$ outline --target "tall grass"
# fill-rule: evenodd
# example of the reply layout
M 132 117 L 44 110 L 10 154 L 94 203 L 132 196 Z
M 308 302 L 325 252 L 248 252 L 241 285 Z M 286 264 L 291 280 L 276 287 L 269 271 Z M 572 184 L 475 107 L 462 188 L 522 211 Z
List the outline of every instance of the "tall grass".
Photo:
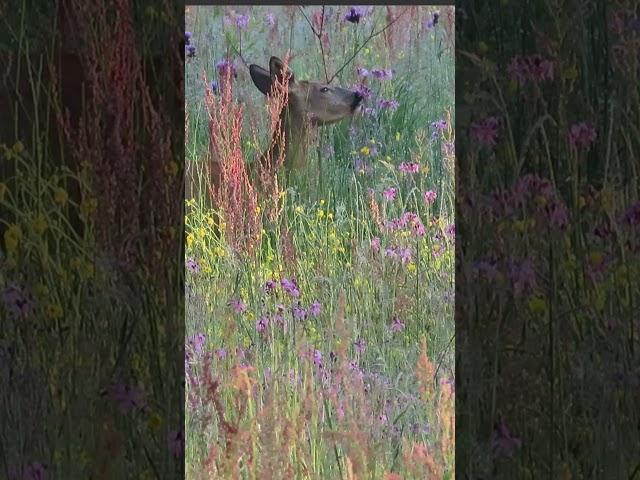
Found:
M 363 9 L 358 24 L 344 20 L 350 9 L 326 7 L 298 7 L 188 7 L 186 83 L 188 189 L 186 225 L 187 316 L 186 375 L 186 469 L 188 478 L 454 478 L 453 374 L 453 146 L 453 16 L 445 9 L 427 7 Z M 270 56 L 291 54 L 290 67 L 298 80 L 330 78 L 358 50 L 334 81 L 345 88 L 365 82 L 372 91 L 366 116 L 321 130 L 308 152 L 308 170 L 289 179 L 278 170 L 278 188 L 265 196 L 251 170 L 260 153 L 268 149 L 275 123 L 262 94 L 252 84 L 242 60 L 266 66 Z M 241 187 L 246 196 L 210 197 L 212 159 L 228 170 L 221 189 Z M 224 59 L 234 61 L 233 94 L 225 100 L 224 82 L 215 65 Z M 395 70 L 390 80 L 358 76 L 356 67 Z M 210 150 L 211 140 L 233 146 L 233 154 Z M 399 19 L 381 34 L 367 40 L 371 31 L 382 30 L 396 15 Z M 378 107 L 377 100 L 398 101 L 397 109 Z M 217 117 L 232 123 L 220 128 Z M 432 26 L 435 11 L 439 10 L 439 22 Z

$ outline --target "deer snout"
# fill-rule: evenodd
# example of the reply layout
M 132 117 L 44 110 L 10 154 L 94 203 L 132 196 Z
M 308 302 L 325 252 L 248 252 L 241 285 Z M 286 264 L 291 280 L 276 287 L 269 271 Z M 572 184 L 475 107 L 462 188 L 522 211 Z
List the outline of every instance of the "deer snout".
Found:
M 354 100 L 352 104 L 352 108 L 355 110 L 361 103 L 364 99 L 364 95 L 363 97 L 359 92 L 354 92 Z

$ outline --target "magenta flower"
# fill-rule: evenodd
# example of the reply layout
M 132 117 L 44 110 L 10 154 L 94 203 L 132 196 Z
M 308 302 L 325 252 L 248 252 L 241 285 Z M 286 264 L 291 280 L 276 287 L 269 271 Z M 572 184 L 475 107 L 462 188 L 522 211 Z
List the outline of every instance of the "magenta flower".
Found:
M 236 26 L 240 29 L 246 29 L 248 26 L 250 18 L 249 15 L 243 14 L 239 14 L 241 15 L 236 15 L 235 22 Z
M 224 59 L 216 63 L 216 69 L 219 75 L 223 77 L 227 76 L 237 78 L 237 72 L 234 64 L 232 60 Z
M 362 7 L 352 7 L 354 6 L 350 7 L 349 12 L 344 16 L 344 20 L 345 20 L 351 23 L 358 24 L 363 16 L 364 16 L 364 11 Z
M 264 289 L 267 294 L 271 294 L 275 289 L 277 285 L 276 281 L 271 279 L 269 280 L 267 280 L 264 286 Z
M 379 252 L 381 244 L 381 241 L 379 237 L 373 237 L 370 242 L 371 249 L 375 252 Z
M 225 348 L 220 348 L 216 350 L 216 356 L 221 360 L 225 359 L 227 356 L 227 352 Z
M 369 74 L 369 70 L 363 67 L 357 67 L 356 71 L 357 75 L 363 77 L 367 77 Z
M 322 355 L 321 351 L 317 350 L 314 350 L 313 355 L 313 361 L 314 365 L 318 367 L 322 367 L 323 366 L 322 359 Z
M 412 226 L 413 232 L 416 236 L 420 236 L 421 237 L 425 235 L 426 234 L 426 230 L 424 225 L 420 220 L 413 222 Z
M 394 332 L 400 332 L 404 330 L 405 328 L 405 324 L 398 317 L 394 317 L 392 322 L 391 329 Z
M 265 21 L 266 25 L 273 28 L 275 26 L 276 22 L 276 20 L 274 14 L 270 12 L 268 12 L 265 16 Z
M 512 79 L 523 85 L 528 82 L 539 83 L 545 80 L 552 80 L 554 73 L 554 66 L 552 61 L 544 59 L 539 55 L 522 56 L 516 55 L 511 61 L 507 68 L 507 70 Z
M 292 297 L 297 298 L 300 294 L 300 292 L 296 283 L 294 279 L 287 279 L 285 278 L 281 280 L 281 286 L 285 291 L 287 293 Z
M 309 314 L 315 317 L 319 316 L 321 312 L 321 304 L 316 299 L 310 306 L 308 312 L 309 310 Z
M 366 342 L 364 339 L 360 338 L 354 343 L 355 351 L 361 354 L 362 354 L 366 348 Z
M 397 189 L 393 187 L 389 187 L 383 191 L 383 196 L 387 201 L 391 201 L 395 199 L 397 195 Z
M 247 308 L 245 304 L 240 298 L 236 298 L 231 300 L 230 305 L 233 309 L 236 314 L 241 314 L 246 312 Z
M 395 72 L 393 69 L 372 69 L 370 73 L 375 78 L 381 80 L 391 80 Z
M 418 173 L 420 167 L 418 163 L 412 162 L 402 162 L 398 167 L 399 171 L 404 172 L 402 173 L 413 174 Z
M 184 436 L 183 429 L 179 428 L 168 433 L 168 448 L 170 453 L 176 458 L 180 458 L 184 453 Z
M 498 132 L 501 125 L 500 119 L 494 116 L 491 116 L 474 123 L 470 127 L 470 131 L 472 138 L 482 146 L 490 147 L 494 147 L 497 142 Z
M 110 398 L 117 406 L 121 414 L 125 415 L 135 409 L 140 409 L 144 407 L 146 403 L 145 402 L 143 389 L 140 387 L 127 385 L 121 380 L 116 382 L 112 382 L 108 388 L 108 393 Z
M 197 262 L 194 258 L 189 258 L 186 263 L 187 268 L 193 273 L 198 273 L 200 269 L 200 268 Z
M 307 311 L 303 308 L 298 305 L 294 305 L 292 309 L 294 319 L 300 320 L 304 320 L 307 316 Z
M 355 84 L 354 89 L 359 95 L 365 99 L 366 99 L 370 98 L 372 94 L 372 90 L 368 87 L 366 85 L 360 84 Z
M 398 254 L 400 258 L 402 265 L 406 265 L 406 264 L 411 262 L 412 258 L 412 252 L 410 248 L 399 248 L 398 250 Z
M 569 143 L 572 149 L 583 148 L 588 150 L 595 141 L 597 136 L 595 129 L 592 125 L 585 122 L 580 122 L 571 126 L 568 132 L 568 137 Z
M 378 107 L 381 109 L 395 110 L 399 107 L 399 103 L 397 100 L 379 99 L 378 102 Z
M 429 190 L 425 192 L 424 191 L 423 196 L 424 201 L 426 204 L 430 204 L 434 203 L 437 197 L 437 193 L 433 190 Z
M 267 330 L 269 323 L 269 319 L 265 316 L 261 316 L 257 323 L 256 324 L 256 329 L 259 333 L 263 333 Z

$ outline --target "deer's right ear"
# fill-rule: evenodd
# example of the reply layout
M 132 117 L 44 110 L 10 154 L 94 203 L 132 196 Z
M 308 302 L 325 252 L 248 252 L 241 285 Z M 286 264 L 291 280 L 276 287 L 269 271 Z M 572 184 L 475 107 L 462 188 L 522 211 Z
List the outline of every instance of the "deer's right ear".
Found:
M 265 95 L 269 95 L 272 85 L 272 81 L 270 73 L 266 70 L 258 65 L 252 64 L 249 68 L 251 77 L 255 86 Z

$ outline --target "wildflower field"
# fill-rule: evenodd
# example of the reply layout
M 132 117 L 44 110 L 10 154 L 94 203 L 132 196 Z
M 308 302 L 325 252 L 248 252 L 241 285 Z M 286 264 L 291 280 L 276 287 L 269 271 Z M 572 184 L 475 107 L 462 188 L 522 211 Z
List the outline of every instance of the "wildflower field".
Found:
M 185 57 L 186 225 L 185 465 L 187 478 L 409 479 L 454 477 L 454 154 L 454 15 L 451 7 L 190 7 L 186 9 Z M 268 148 L 274 123 L 273 109 L 250 79 L 248 64 L 267 67 L 271 56 L 285 59 L 296 78 L 326 82 L 360 92 L 365 97 L 361 115 L 321 129 L 307 151 L 304 174 L 257 178 L 252 166 L 260 153 Z M 223 170 L 223 187 L 215 187 L 211 172 Z

